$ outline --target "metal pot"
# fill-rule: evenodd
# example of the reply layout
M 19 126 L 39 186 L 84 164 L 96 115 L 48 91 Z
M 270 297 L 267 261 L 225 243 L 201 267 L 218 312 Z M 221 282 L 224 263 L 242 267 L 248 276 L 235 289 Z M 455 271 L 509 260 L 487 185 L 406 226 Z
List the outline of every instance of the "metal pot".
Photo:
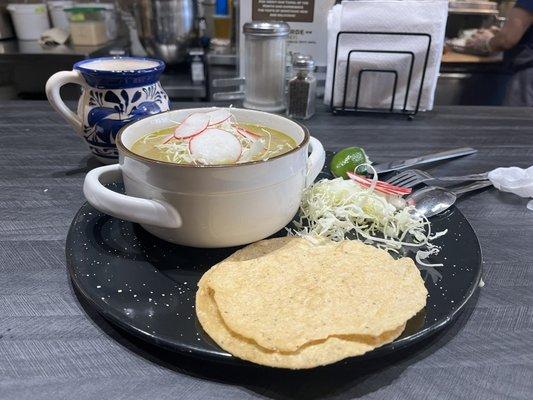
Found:
M 136 0 L 134 4 L 134 12 L 137 24 L 139 38 L 147 53 L 151 56 L 164 60 L 166 63 L 173 64 L 179 63 L 185 60 L 188 48 L 192 46 L 197 36 L 197 1 L 193 0 Z

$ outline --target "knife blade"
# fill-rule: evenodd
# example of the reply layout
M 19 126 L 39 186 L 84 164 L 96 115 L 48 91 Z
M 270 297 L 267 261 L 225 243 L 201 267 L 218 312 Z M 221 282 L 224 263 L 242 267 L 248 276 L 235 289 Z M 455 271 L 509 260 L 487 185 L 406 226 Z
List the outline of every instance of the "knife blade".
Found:
M 472 154 L 477 152 L 477 150 L 469 147 L 458 148 L 445 151 L 404 160 L 398 160 L 386 163 L 382 163 L 374 165 L 373 166 L 377 174 L 401 170 L 410 167 L 442 160 L 459 157 Z

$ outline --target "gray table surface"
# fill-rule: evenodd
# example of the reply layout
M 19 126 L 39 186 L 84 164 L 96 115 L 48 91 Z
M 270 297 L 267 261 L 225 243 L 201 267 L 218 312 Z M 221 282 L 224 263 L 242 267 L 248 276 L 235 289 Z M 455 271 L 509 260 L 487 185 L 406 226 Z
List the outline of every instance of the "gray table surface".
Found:
M 450 328 L 417 346 L 398 354 L 346 368 L 328 368 L 302 372 L 224 367 L 177 356 L 145 344 L 112 326 L 77 298 L 68 279 L 65 267 L 64 243 L 71 220 L 83 202 L 82 185 L 85 172 L 98 165 L 88 154 L 82 142 L 46 102 L 0 102 L 0 399 L 249 399 L 253 398 L 304 399 L 332 398 L 337 399 L 532 399 L 533 392 L 533 212 L 526 210 L 526 200 L 491 189 L 462 200 L 459 206 L 478 234 L 484 256 L 484 287 L 478 291 L 465 311 Z M 431 168 L 442 175 L 481 172 L 500 166 L 528 166 L 533 164 L 533 109 L 448 107 L 420 116 L 413 121 L 389 117 L 333 116 L 322 109 L 306 125 L 331 151 L 350 145 L 363 145 L 374 160 L 381 161 L 410 157 L 437 150 L 470 145 L 479 149 L 478 154 Z

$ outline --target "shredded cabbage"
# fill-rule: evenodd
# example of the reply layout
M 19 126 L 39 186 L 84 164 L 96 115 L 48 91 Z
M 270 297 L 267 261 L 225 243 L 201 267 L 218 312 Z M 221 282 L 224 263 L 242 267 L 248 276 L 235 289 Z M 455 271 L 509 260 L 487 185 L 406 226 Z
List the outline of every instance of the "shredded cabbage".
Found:
M 416 259 L 423 267 L 440 266 L 439 264 L 429 264 L 421 260 L 438 253 L 439 248 L 430 242 L 445 234 L 446 230 L 432 235 L 430 222 L 423 216 L 419 214 L 413 206 L 407 205 L 400 196 L 389 195 L 383 194 L 374 190 L 374 185 L 368 188 L 364 188 L 353 181 L 337 178 L 332 180 L 324 179 L 319 181 L 304 191 L 298 220 L 294 221 L 294 228 L 289 231 L 295 235 L 327 238 L 336 241 L 340 241 L 351 235 L 391 252 L 398 253 L 402 247 L 408 247 L 418 252 Z

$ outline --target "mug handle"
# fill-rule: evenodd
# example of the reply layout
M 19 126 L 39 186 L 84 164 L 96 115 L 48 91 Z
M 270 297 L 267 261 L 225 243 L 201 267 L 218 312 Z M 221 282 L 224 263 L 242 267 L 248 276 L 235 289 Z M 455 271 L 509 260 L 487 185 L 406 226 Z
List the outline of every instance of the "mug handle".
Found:
M 63 118 L 75 128 L 77 134 L 81 134 L 82 126 L 82 122 L 79 116 L 74 112 L 68 108 L 61 98 L 60 91 L 61 87 L 68 83 L 72 83 L 77 84 L 85 88 L 86 84 L 84 79 L 78 71 L 60 71 L 51 76 L 47 81 L 45 89 L 48 100 L 54 109 L 63 116 Z
M 176 209 L 165 201 L 141 198 L 126 195 L 115 192 L 104 186 L 104 184 L 118 181 L 121 177 L 122 171 L 120 164 L 113 164 L 115 165 L 104 166 L 93 169 L 87 174 L 84 182 L 83 191 L 88 202 L 97 209 L 105 213 L 121 219 L 162 228 L 168 228 L 175 229 L 182 226 L 182 220 L 180 215 Z
M 326 155 L 323 146 L 319 140 L 313 137 L 310 137 L 309 142 L 311 149 L 311 153 L 309 156 L 307 164 L 307 168 L 306 187 L 309 187 L 314 181 L 322 170 L 324 166 L 325 160 Z

